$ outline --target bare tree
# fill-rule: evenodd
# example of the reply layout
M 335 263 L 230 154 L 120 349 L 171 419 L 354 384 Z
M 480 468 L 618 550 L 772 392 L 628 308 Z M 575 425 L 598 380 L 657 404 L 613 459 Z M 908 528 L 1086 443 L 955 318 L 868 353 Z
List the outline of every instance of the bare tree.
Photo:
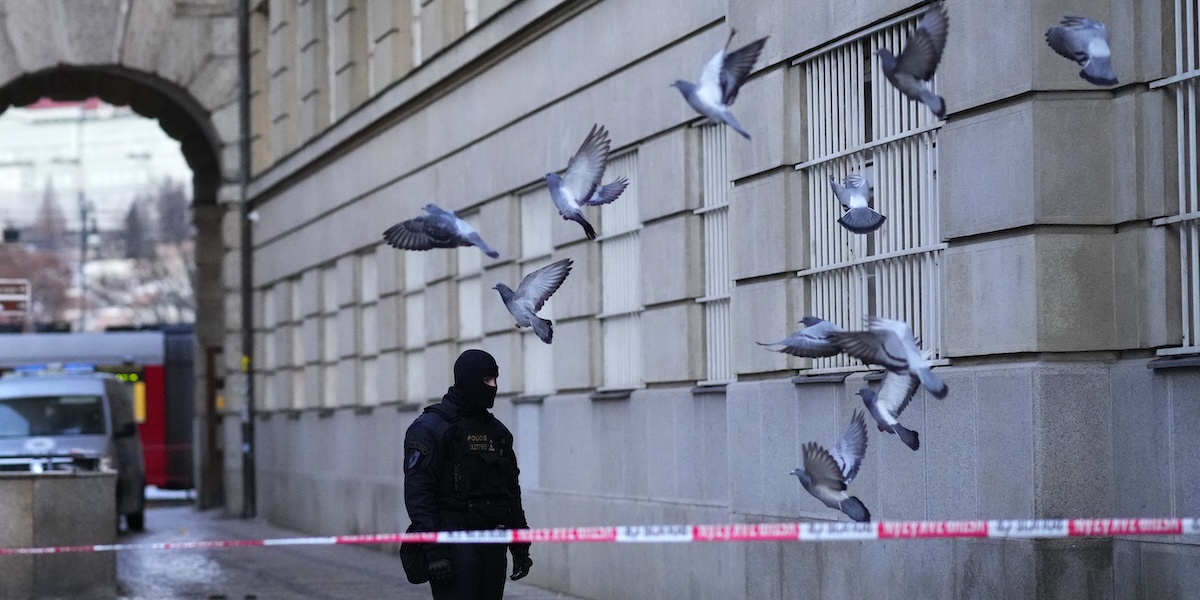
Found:
M 158 209 L 159 227 L 159 239 L 164 242 L 178 244 L 193 238 L 190 202 L 185 189 L 181 183 L 169 179 L 164 181 L 157 192 L 156 204 Z
M 47 322 L 63 320 L 68 303 L 68 292 L 71 280 L 71 268 L 57 254 L 47 251 L 30 251 L 22 244 L 6 244 L 0 246 L 0 278 L 24 278 L 30 280 L 32 300 L 30 310 L 34 321 Z
M 66 233 L 67 229 L 65 213 L 58 199 L 51 182 L 47 180 L 35 221 L 29 230 L 28 242 L 43 250 L 52 251 L 61 250 L 66 244 Z
M 137 259 L 146 257 L 150 252 L 151 247 L 148 230 L 142 214 L 140 198 L 135 198 L 131 203 L 124 220 L 124 228 L 122 235 L 124 246 L 124 258 Z

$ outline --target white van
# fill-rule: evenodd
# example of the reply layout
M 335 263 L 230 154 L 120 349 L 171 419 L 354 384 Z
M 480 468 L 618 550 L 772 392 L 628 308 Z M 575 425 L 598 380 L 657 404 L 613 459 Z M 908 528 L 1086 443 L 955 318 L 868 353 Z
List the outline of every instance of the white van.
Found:
M 9 373 L 0 378 L 0 471 L 33 471 L 66 470 L 86 465 L 109 465 L 118 471 L 117 504 L 118 515 L 124 515 L 128 529 L 138 532 L 144 528 L 144 512 L 145 466 L 142 445 L 136 424 L 133 403 L 122 383 L 110 374 Z

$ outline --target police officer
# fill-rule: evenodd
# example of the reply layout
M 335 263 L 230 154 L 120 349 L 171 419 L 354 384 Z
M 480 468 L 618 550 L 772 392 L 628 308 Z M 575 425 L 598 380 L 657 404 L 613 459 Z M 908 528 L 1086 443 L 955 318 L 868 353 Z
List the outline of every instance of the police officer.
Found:
M 528 528 L 521 502 L 517 463 L 509 430 L 487 410 L 493 407 L 497 387 L 498 367 L 494 357 L 480 349 L 463 351 L 454 364 L 454 382 L 439 404 L 428 407 L 407 429 L 404 446 L 404 496 L 413 531 L 430 531 Z M 438 544 L 425 547 L 425 564 L 435 600 L 497 600 L 502 598 L 507 566 L 505 546 L 498 544 Z M 508 545 L 513 557 L 513 581 L 526 576 L 532 564 L 528 543 Z

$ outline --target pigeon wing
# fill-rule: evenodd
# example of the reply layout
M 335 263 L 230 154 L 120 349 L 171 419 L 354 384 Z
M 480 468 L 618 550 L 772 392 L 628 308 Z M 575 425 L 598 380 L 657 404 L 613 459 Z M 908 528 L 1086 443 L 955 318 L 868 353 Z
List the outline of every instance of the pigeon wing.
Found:
M 837 491 L 842 491 L 846 490 L 846 484 L 843 480 L 843 474 L 836 461 L 825 448 L 814 442 L 807 442 L 802 448 L 804 470 L 806 471 L 815 486 L 827 488 Z
M 725 56 L 720 72 L 720 82 L 723 103 L 727 106 L 733 104 L 741 87 L 745 81 L 757 60 L 765 44 L 767 36 L 748 44 Z
M 908 405 L 920 384 L 920 379 L 907 371 L 899 372 L 887 371 L 884 376 L 880 389 L 877 395 L 877 405 L 881 410 L 889 413 L 893 418 L 897 418 Z
M 943 4 L 939 1 L 928 9 L 915 31 L 907 40 L 905 47 L 897 59 L 896 71 L 909 74 L 924 82 L 932 78 L 940 61 L 946 42 L 948 30 L 948 19 Z
M 1049 46 L 1062 56 L 1083 64 L 1087 59 L 1086 49 L 1090 38 L 1099 37 L 1107 43 L 1108 39 L 1108 31 L 1106 25 L 1100 22 L 1080 17 L 1068 16 L 1063 18 L 1059 25 L 1049 29 L 1046 34 L 1046 40 Z
M 575 202 L 579 203 L 591 197 L 602 178 L 606 165 L 610 144 L 607 131 L 602 126 L 594 125 L 577 152 L 573 155 L 562 178 L 562 192 Z
M 847 354 L 865 363 L 880 365 L 890 370 L 907 370 L 907 362 L 903 350 L 895 336 L 889 332 L 861 331 L 839 331 L 828 333 L 828 339 L 839 347 Z
M 830 176 L 829 181 L 830 186 L 844 210 L 849 209 L 849 191 L 842 184 L 838 183 L 834 177 Z
M 437 226 L 436 222 L 427 217 L 416 217 L 397 224 L 384 232 L 384 238 L 388 244 L 395 248 L 409 250 L 426 250 L 434 248 L 446 248 L 460 245 L 457 237 Z
M 571 259 L 564 259 L 530 273 L 522 280 L 514 294 L 513 302 L 526 303 L 533 307 L 533 312 L 540 311 L 546 301 L 561 285 L 569 273 L 573 264 Z
M 606 185 L 598 187 L 590 198 L 586 200 L 583 204 L 593 206 L 602 205 L 610 203 L 616 199 L 621 195 L 628 185 L 628 179 L 622 177 Z
M 843 482 L 847 485 L 853 481 L 860 467 L 866 451 L 867 443 L 867 431 L 864 416 L 861 410 L 856 410 L 849 425 L 838 440 L 831 454 L 840 468 Z

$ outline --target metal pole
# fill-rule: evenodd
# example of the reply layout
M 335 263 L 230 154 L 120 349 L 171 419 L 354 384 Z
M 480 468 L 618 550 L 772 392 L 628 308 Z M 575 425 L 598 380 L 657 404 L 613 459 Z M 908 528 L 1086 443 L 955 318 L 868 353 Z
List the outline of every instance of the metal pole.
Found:
M 239 93 L 240 131 L 241 216 L 240 220 L 241 272 L 242 355 L 241 362 L 243 377 L 244 397 L 242 426 L 243 442 L 242 450 L 243 462 L 243 518 L 253 518 L 256 514 L 255 432 L 254 422 L 255 410 L 252 356 L 253 352 L 252 244 L 248 185 L 251 172 L 250 149 L 250 22 L 250 0 L 239 0 L 239 11 L 238 15 L 240 87 Z
M 88 258 L 88 225 L 89 209 L 84 192 L 83 141 L 84 122 L 86 114 L 86 103 L 81 103 L 80 108 L 77 131 L 77 152 L 76 161 L 78 177 L 77 182 L 77 197 L 80 214 L 80 257 L 78 278 L 80 287 L 79 294 L 80 311 L 79 324 L 79 332 L 86 331 L 87 290 L 86 275 L 86 265 Z

